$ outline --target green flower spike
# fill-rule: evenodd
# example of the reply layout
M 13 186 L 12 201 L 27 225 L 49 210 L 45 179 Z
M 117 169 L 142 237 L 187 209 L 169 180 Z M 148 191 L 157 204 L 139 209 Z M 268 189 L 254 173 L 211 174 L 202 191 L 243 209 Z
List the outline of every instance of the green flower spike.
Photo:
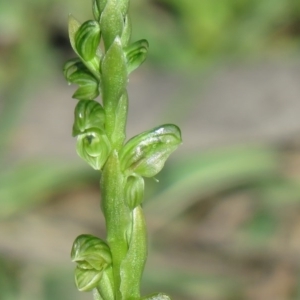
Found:
M 145 185 L 143 177 L 154 177 L 163 167 L 168 157 L 181 143 L 181 131 L 176 125 L 166 124 L 144 132 L 132 138 L 126 143 L 126 126 L 129 100 L 127 90 L 128 76 L 144 62 L 147 56 L 149 46 L 147 41 L 143 39 L 130 44 L 131 24 L 128 12 L 129 0 L 93 0 L 92 8 L 94 20 L 87 20 L 81 24 L 73 16 L 69 16 L 69 35 L 71 46 L 78 57 L 67 62 L 64 67 L 64 75 L 68 82 L 79 86 L 72 97 L 79 100 L 75 108 L 72 135 L 77 137 L 76 153 L 93 168 L 100 171 L 101 208 L 105 218 L 106 232 L 105 241 L 91 235 L 80 235 L 74 242 L 71 253 L 71 258 L 77 265 L 75 272 L 76 287 L 81 291 L 93 291 L 94 300 L 170 300 L 169 296 L 159 293 L 144 297 L 140 293 L 141 280 L 147 257 L 147 232 L 143 209 L 141 205 L 143 201 Z

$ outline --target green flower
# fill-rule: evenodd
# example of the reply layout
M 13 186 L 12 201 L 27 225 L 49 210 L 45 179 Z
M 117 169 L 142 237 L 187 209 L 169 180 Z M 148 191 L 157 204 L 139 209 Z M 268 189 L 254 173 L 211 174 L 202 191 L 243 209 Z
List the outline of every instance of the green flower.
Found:
M 76 148 L 78 155 L 94 168 L 96 170 L 101 170 L 107 159 L 110 153 L 111 149 L 110 143 L 104 131 L 98 128 L 91 128 L 84 131 L 83 133 L 78 135 L 77 142 L 77 146 Z
M 77 288 L 81 291 L 89 291 L 96 287 L 99 283 L 103 275 L 104 270 L 110 266 L 112 261 L 110 250 L 108 246 L 105 242 L 98 238 L 91 235 L 84 234 L 77 237 L 73 244 L 71 252 L 71 257 L 72 261 L 78 263 L 75 272 L 75 281 Z

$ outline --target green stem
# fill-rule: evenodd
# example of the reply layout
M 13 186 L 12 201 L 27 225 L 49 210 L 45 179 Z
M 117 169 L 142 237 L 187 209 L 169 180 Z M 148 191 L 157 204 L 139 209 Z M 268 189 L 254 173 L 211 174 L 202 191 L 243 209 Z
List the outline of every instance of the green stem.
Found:
M 119 150 L 122 148 L 124 141 L 126 137 L 126 127 L 128 108 L 128 98 L 127 91 L 125 91 L 121 97 L 120 99 L 114 115 L 115 122 L 114 123 L 114 128 L 113 132 L 111 136 L 111 142 L 114 148 Z
M 121 274 L 122 278 L 121 287 L 121 291 L 124 297 L 123 299 L 131 299 L 140 300 L 140 282 L 144 268 L 147 256 L 147 238 L 146 225 L 142 208 L 141 206 L 137 206 L 132 212 L 132 225 L 131 234 L 128 251 L 126 257 L 123 261 L 121 267 Z
M 127 234 L 130 224 L 130 212 L 124 200 L 124 178 L 121 172 L 117 150 L 114 150 L 108 160 L 103 171 L 100 183 L 102 195 L 102 209 L 106 219 L 107 237 L 107 241 L 111 249 L 113 265 L 113 271 L 116 300 L 123 300 L 120 289 L 121 281 L 121 264 L 125 257 L 128 249 Z
M 81 24 L 70 15 L 69 22 L 69 32 L 71 44 L 76 54 L 81 53 L 81 59 L 89 71 L 75 73 L 75 80 L 72 72 L 65 72 L 66 77 L 79 84 L 81 93 L 76 95 L 79 100 L 83 101 L 75 110 L 74 132 L 79 136 L 77 147 L 77 153 L 95 169 L 103 171 L 100 182 L 102 198 L 101 206 L 105 218 L 107 233 L 106 243 L 98 238 L 88 235 L 81 235 L 75 240 L 72 250 L 72 260 L 77 262 L 76 283 L 79 291 L 86 291 L 94 289 L 94 300 L 141 300 L 140 291 L 140 283 L 147 256 L 147 235 L 143 211 L 140 205 L 144 194 L 144 181 L 142 176 L 149 177 L 155 176 L 162 168 L 167 158 L 177 147 L 181 142 L 181 135 L 178 127 L 171 124 L 166 124 L 137 135 L 124 145 L 128 106 L 128 97 L 126 89 L 129 73 L 135 69 L 145 60 L 148 47 L 148 43 L 144 40 L 133 43 L 129 46 L 131 27 L 127 14 L 129 0 L 94 0 L 93 11 L 95 18 L 99 24 L 92 22 Z M 95 80 L 90 80 L 90 75 L 94 75 L 98 80 L 103 106 L 87 99 L 95 98 Z M 97 52 L 98 41 L 102 38 L 106 50 L 103 55 Z M 142 299 L 168 299 L 162 293 Z M 91 28 L 85 24 L 94 24 Z M 101 37 L 99 27 L 101 27 Z
M 97 290 L 99 294 L 105 300 L 114 300 L 115 298 L 114 294 L 115 290 L 113 283 L 114 282 L 113 273 L 112 267 L 108 267 L 110 268 L 106 269 L 102 277 L 98 287 Z

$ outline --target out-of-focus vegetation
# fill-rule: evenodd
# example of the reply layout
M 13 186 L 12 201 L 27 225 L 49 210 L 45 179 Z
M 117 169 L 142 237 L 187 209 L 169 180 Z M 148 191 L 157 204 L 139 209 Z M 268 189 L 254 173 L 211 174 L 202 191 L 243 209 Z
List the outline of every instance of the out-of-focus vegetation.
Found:
M 267 0 L 263 1 L 255 0 L 229 0 L 219 1 L 203 0 L 199 1 L 189 0 L 185 1 L 171 0 L 153 0 L 145 2 L 141 1 L 135 3 L 136 9 L 144 12 L 136 15 L 140 23 L 139 31 L 148 33 L 152 50 L 152 57 L 163 63 L 182 64 L 194 64 L 198 62 L 205 64 L 227 59 L 239 60 L 279 58 L 298 55 L 300 46 L 300 5 L 298 0 Z M 143 11 L 147 5 L 146 13 Z M 156 22 L 152 23 L 155 18 Z
M 256 299 L 299 299 L 300 291 L 299 281 L 300 271 L 299 259 L 300 245 L 298 241 L 300 226 L 300 188 L 297 164 L 300 159 L 297 151 L 266 145 L 243 147 L 233 145 L 225 149 L 210 150 L 184 158 L 170 166 L 160 177 L 160 185 L 149 181 L 148 200 L 145 206 L 151 226 L 150 230 L 154 245 L 146 272 L 144 285 L 146 290 L 164 290 L 178 299 Z M 80 166 L 63 163 L 55 158 L 44 160 L 41 155 L 38 160 L 14 157 L 11 151 L 15 133 L 34 93 L 38 90 L 42 91 L 48 82 L 61 74 L 61 65 L 65 58 L 72 56 L 67 37 L 67 16 L 70 11 L 80 20 L 91 14 L 90 6 L 79 0 L 20 0 L 16 1 L 0 1 L 0 111 L 0 300 L 29 299 L 86 299 L 84 295 L 78 295 L 72 281 L 72 273 L 68 268 L 68 256 L 65 263 L 52 263 L 51 259 L 57 254 L 54 248 L 39 257 L 45 243 L 51 238 L 62 244 L 64 240 L 54 234 L 82 223 L 93 228 L 95 219 L 88 217 L 83 221 L 80 214 L 70 217 L 75 206 L 80 204 L 73 199 L 83 189 L 88 195 L 96 183 L 94 177 Z M 146 36 L 150 43 L 150 62 L 155 66 L 192 70 L 218 64 L 225 60 L 240 61 L 271 59 L 298 59 L 300 52 L 300 2 L 296 0 L 222 0 L 158 0 L 146 1 L 132 0 L 132 13 L 135 37 Z M 27 222 L 44 232 L 45 238 L 41 241 L 20 231 L 20 236 L 9 235 L 16 226 L 27 228 Z M 166 264 L 167 273 L 157 274 L 156 265 Z M 79 212 L 87 215 L 93 211 L 83 209 Z M 84 205 L 90 205 L 87 198 Z

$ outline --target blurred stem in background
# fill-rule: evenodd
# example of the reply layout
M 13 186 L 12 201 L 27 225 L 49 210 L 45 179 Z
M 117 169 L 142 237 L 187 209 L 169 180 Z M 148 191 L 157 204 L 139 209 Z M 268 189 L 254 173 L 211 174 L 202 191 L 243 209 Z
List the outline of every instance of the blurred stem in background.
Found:
M 26 6 L 16 7 L 20 4 L 3 2 L 0 5 L 1 15 L 3 16 L 0 20 L 0 24 L 1 28 L 8 28 L 7 32 L 2 30 L 0 45 L 1 53 L 0 61 L 1 65 L 0 74 L 0 80 L 3 85 L 0 91 L 1 99 L 0 126 L 0 159 L 1 165 L 9 164 L 11 166 L 11 162 L 5 162 L 5 153 L 8 149 L 14 130 L 18 125 L 18 122 L 26 109 L 29 100 L 33 93 L 45 83 L 53 74 L 54 69 L 52 62 L 54 57 L 47 44 L 47 39 L 43 27 L 36 26 L 35 11 L 30 5 Z M 23 17 L 26 16 L 26 23 Z

